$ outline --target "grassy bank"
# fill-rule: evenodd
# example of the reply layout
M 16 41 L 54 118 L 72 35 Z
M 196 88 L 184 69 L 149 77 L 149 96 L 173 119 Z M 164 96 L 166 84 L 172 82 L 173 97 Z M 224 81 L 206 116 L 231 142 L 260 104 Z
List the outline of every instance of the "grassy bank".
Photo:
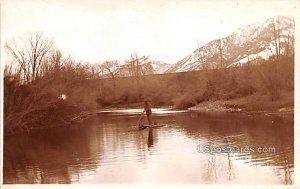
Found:
M 200 103 L 188 109 L 193 111 L 208 112 L 236 112 L 259 113 L 293 113 L 294 107 L 294 96 L 292 92 L 287 92 L 280 95 L 282 96 L 276 101 L 272 100 L 268 94 L 263 95 L 255 94 L 249 96 L 238 98 L 228 100 L 224 100 L 208 101 Z

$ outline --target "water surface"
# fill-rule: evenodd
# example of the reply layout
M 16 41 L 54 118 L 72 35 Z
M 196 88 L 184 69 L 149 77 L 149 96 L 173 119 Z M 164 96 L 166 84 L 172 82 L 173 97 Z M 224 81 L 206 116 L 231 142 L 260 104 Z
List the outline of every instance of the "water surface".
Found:
M 141 109 L 132 109 L 128 110 L 107 110 L 84 122 L 82 126 L 70 129 L 66 128 L 34 133 L 29 135 L 5 137 L 4 146 L 4 183 L 86 183 L 91 184 L 96 183 L 111 183 L 120 184 L 129 183 L 192 184 L 292 184 L 294 175 L 293 126 L 293 115 L 275 115 L 277 116 L 216 113 L 211 114 L 179 111 L 173 111 L 166 109 L 154 109 L 154 121 L 168 125 L 155 129 L 137 130 L 136 125 L 140 115 Z M 217 147 L 229 146 L 241 149 L 248 147 L 256 149 L 254 152 L 200 153 L 199 149 L 206 146 Z M 257 152 L 258 147 L 264 147 L 271 152 Z M 143 118 L 142 122 L 146 122 L 147 118 Z

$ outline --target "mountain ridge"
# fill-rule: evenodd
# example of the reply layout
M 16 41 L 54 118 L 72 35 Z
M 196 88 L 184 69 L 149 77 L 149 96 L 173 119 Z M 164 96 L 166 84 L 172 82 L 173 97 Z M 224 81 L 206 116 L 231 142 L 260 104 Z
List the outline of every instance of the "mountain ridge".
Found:
M 231 34 L 223 38 L 213 40 L 202 46 L 196 49 L 190 54 L 186 56 L 168 69 L 165 73 L 179 72 L 194 71 L 204 69 L 211 69 L 221 67 L 228 67 L 237 66 L 258 59 L 267 59 L 271 56 L 276 54 L 276 47 L 274 38 L 274 25 L 275 27 L 275 34 L 279 33 L 277 38 L 281 45 L 280 49 L 282 54 L 288 52 L 286 51 L 294 48 L 294 21 L 292 17 L 279 16 L 277 17 L 269 18 L 263 21 L 240 27 Z M 290 44 L 289 48 L 286 44 Z

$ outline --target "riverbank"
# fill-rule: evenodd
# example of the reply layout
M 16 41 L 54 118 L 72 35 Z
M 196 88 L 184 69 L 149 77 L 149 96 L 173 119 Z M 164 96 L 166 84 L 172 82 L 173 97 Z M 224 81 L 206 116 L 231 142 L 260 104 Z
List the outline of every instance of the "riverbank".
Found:
M 95 113 L 92 111 L 84 110 L 80 107 L 66 100 L 58 100 L 60 99 L 52 100 L 48 99 L 48 101 L 43 100 L 42 103 L 34 103 L 24 111 L 12 113 L 5 116 L 4 119 L 5 126 L 4 131 L 5 135 L 11 135 L 23 133 L 30 133 L 39 130 L 61 127 L 69 128 L 79 124 L 83 121 Z
M 38 118 L 24 121 L 25 122 L 19 122 L 15 124 L 11 124 L 11 127 L 7 128 L 5 128 L 5 135 L 16 135 L 26 133 L 28 134 L 39 130 L 43 130 L 61 127 L 62 128 L 70 128 L 75 126 L 79 126 L 83 121 L 87 119 L 91 116 L 95 114 L 94 112 L 89 112 L 83 111 L 77 114 L 73 114 L 70 118 L 65 119 L 67 118 L 62 119 L 58 117 L 52 121 L 56 120 L 56 123 L 46 125 L 46 123 L 49 123 L 49 120 L 45 121 L 43 120 L 46 120 L 42 118 Z M 28 122 L 35 123 L 29 127 Z
M 262 95 L 256 94 L 244 97 L 225 100 L 223 99 L 219 100 L 215 100 L 205 101 L 189 108 L 178 108 L 181 110 L 185 110 L 201 112 L 228 112 L 226 113 L 234 112 L 238 112 L 250 114 L 279 114 L 294 113 L 294 96 L 293 92 L 287 92 L 282 94 L 278 100 L 272 101 L 268 94 Z M 143 103 L 129 103 L 127 104 L 122 104 L 107 106 L 103 107 L 104 110 L 111 109 L 117 109 L 140 108 L 144 108 L 140 105 Z M 174 106 L 155 106 L 155 108 L 169 108 L 173 110 L 179 110 Z
M 206 112 L 243 112 L 249 114 L 258 114 L 262 113 L 269 114 L 277 114 L 294 113 L 294 93 L 283 93 L 278 100 L 272 101 L 268 95 L 253 95 L 234 99 L 226 100 L 206 101 L 189 108 L 187 109 L 191 111 Z

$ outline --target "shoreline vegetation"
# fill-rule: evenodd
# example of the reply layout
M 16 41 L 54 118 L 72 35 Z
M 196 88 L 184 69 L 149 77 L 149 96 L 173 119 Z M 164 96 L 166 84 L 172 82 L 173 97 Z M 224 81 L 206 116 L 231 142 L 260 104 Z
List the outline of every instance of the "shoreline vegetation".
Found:
M 294 102 L 293 93 L 286 93 L 278 100 L 274 102 L 268 100 L 268 95 L 255 95 L 234 99 L 226 100 L 222 100 L 203 102 L 187 109 L 191 111 L 204 112 L 238 112 L 250 114 L 285 114 L 294 113 Z
M 255 95 L 244 97 L 234 99 L 226 100 L 205 101 L 188 108 L 177 108 L 173 106 L 156 106 L 153 108 L 168 108 L 172 110 L 184 110 L 196 112 L 207 112 L 230 113 L 235 113 L 258 114 L 264 114 L 268 115 L 273 114 L 294 114 L 294 100 L 293 93 L 287 93 L 283 95 L 281 99 L 273 103 L 273 102 L 268 100 L 268 95 Z M 98 111 L 105 110 L 120 110 L 130 108 L 142 108 L 141 103 L 133 103 L 131 104 L 124 104 L 104 107 Z
M 175 109 L 183 109 L 193 111 L 215 112 L 213 111 L 263 113 L 267 112 L 280 113 L 292 113 L 294 106 L 294 51 L 289 51 L 285 54 L 275 55 L 267 60 L 257 59 L 236 67 L 222 67 L 225 63 L 214 69 L 204 68 L 198 71 L 158 74 L 153 74 L 153 68 L 148 64 L 144 64 L 145 56 L 132 56 L 122 64 L 127 73 L 120 73 L 118 68 L 121 64 L 116 61 L 107 61 L 101 64 L 84 63 L 76 61 L 69 56 L 65 58 L 60 51 L 54 48 L 52 42 L 40 33 L 31 36 L 23 48 L 6 43 L 6 49 L 12 60 L 11 64 L 6 64 L 4 71 L 4 135 L 23 133 L 29 133 L 36 130 L 58 127 L 70 127 L 76 125 L 95 113 L 98 109 L 118 107 L 129 108 L 140 106 L 143 101 L 147 100 L 155 107 L 169 106 Z

